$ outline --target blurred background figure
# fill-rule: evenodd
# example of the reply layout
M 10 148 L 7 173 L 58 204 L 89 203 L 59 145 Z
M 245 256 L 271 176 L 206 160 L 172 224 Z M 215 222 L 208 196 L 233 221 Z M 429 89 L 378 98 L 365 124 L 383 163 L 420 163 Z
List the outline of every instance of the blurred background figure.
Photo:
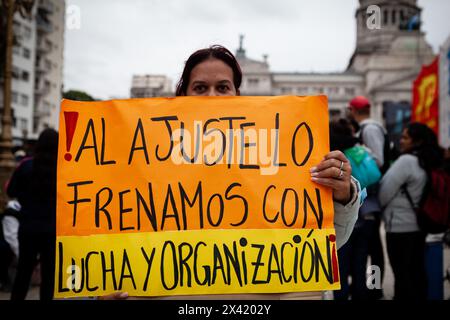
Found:
M 438 146 L 436 134 L 424 124 L 413 123 L 404 128 L 400 143 L 400 150 L 402 154 L 392 165 L 382 179 L 379 194 L 380 202 L 384 209 L 383 216 L 386 232 L 387 252 L 394 275 L 394 299 L 401 300 L 423 300 L 427 298 L 427 280 L 425 260 L 425 240 L 426 234 L 419 228 L 415 211 L 408 198 L 406 191 L 415 204 L 419 203 L 422 197 L 427 180 L 427 174 L 433 169 L 441 166 L 443 159 L 443 150 Z M 439 276 L 442 283 L 442 271 Z
M 348 109 L 348 117 L 351 122 L 357 131 L 356 135 L 361 143 L 369 149 L 382 173 L 386 172 L 390 162 L 388 149 L 389 143 L 386 130 L 381 123 L 370 118 L 371 103 L 365 96 L 356 96 L 350 101 Z M 379 187 L 379 183 L 377 182 L 367 187 L 367 197 L 360 209 L 359 214 L 359 220 L 360 224 L 364 224 L 368 238 L 368 254 L 370 258 L 370 264 L 378 267 L 381 274 L 381 285 L 383 281 L 384 271 L 384 259 L 383 248 L 380 237 L 381 209 L 378 198 Z M 370 299 L 380 299 L 384 296 L 382 289 L 374 289 L 370 291 Z
M 16 162 L 20 163 L 23 159 L 27 156 L 25 150 L 21 149 L 23 148 L 18 148 L 17 150 L 13 152 Z
M 0 291 L 9 292 L 11 291 L 12 283 L 12 267 L 17 265 L 19 253 L 18 235 L 20 208 L 21 208 L 17 200 L 9 200 L 5 209 L 0 216 Z
M 338 250 L 339 266 L 341 281 L 341 290 L 334 291 L 334 300 L 347 300 L 351 297 L 352 300 L 369 300 L 369 292 L 366 285 L 366 269 L 368 258 L 369 248 L 369 244 L 374 228 L 359 215 L 353 231 L 349 239 L 345 245 Z M 339 150 L 343 152 L 350 161 L 352 169 L 352 175 L 360 182 L 362 190 L 363 189 L 378 182 L 381 177 L 381 173 L 374 158 L 368 149 L 359 143 L 359 139 L 354 136 L 355 132 L 354 126 L 347 119 L 340 119 L 330 123 L 330 146 L 331 150 Z
M 19 219 L 21 207 L 19 202 L 15 199 L 12 199 L 7 202 L 5 209 L 0 214 L 0 291 L 6 292 L 10 292 L 12 288 L 12 279 L 14 278 L 18 260 L 19 252 L 18 230 L 19 228 Z M 22 147 L 15 147 L 12 149 L 17 166 L 26 157 L 26 153 Z
M 13 174 L 7 186 L 7 192 L 9 197 L 17 199 L 21 206 L 19 233 L 19 258 L 17 271 L 11 295 L 11 300 L 25 300 L 28 291 L 33 270 L 39 258 L 41 275 L 40 300 L 49 300 L 53 298 L 55 254 L 56 186 L 56 176 L 58 133 L 52 129 L 46 129 L 40 135 L 36 144 L 34 156 L 23 160 Z
M 444 299 L 444 283 L 442 280 L 442 275 L 444 274 L 445 279 L 450 281 L 450 265 L 444 271 L 444 252 L 445 246 L 450 246 L 450 228 L 444 232 L 435 234 L 428 234 L 426 237 L 426 243 L 425 256 L 427 279 L 427 298 L 430 300 L 440 300 Z M 450 179 L 450 148 L 447 148 L 444 152 L 444 157 L 442 165 L 443 172 L 447 173 L 447 179 Z M 450 191 L 449 189 L 448 199 L 450 199 Z M 442 208 L 444 208 L 444 204 L 442 204 Z

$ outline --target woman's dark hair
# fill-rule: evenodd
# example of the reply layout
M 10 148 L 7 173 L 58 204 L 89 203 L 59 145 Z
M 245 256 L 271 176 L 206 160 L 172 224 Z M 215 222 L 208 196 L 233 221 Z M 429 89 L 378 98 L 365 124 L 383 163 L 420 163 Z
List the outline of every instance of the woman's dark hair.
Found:
M 34 191 L 36 192 L 36 196 L 42 198 L 47 197 L 51 200 L 56 200 L 56 175 L 57 161 L 58 139 L 58 133 L 52 129 L 45 129 L 40 135 L 35 146 L 33 161 L 33 166 L 31 182 Z
M 345 119 L 342 118 L 335 121 L 330 122 L 330 150 L 336 150 L 343 151 L 354 146 L 358 143 L 358 139 L 353 136 L 353 132 L 351 126 L 353 125 Z
M 233 54 L 229 50 L 222 46 L 218 45 L 214 45 L 210 47 L 198 50 L 191 55 L 186 62 L 183 72 L 180 79 L 177 84 L 176 91 L 176 96 L 184 96 L 187 92 L 187 88 L 189 83 L 192 70 L 200 63 L 211 58 L 214 58 L 222 61 L 226 64 L 232 69 L 233 73 L 233 83 L 237 91 L 241 85 L 242 79 L 242 72 L 238 62 Z
M 419 159 L 419 164 L 424 170 L 428 172 L 432 169 L 439 167 L 443 164 L 444 150 L 439 146 L 436 134 L 427 126 L 421 123 L 415 123 L 411 123 L 406 127 L 408 134 L 411 138 L 413 142 L 414 148 L 409 152 L 416 155 Z

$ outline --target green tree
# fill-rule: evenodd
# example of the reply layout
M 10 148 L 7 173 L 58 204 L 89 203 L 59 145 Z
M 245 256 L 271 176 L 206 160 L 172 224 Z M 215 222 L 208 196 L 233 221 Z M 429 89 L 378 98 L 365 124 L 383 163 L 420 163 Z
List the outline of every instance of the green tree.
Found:
M 78 101 L 95 101 L 96 99 L 92 97 L 92 96 L 85 92 L 76 90 L 70 90 L 63 93 L 63 98 L 66 99 Z

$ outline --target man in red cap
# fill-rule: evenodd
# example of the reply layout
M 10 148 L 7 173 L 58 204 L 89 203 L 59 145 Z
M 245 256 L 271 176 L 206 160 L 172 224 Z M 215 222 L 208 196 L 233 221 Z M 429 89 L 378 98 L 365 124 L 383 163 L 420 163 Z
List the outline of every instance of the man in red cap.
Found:
M 361 140 L 372 152 L 380 169 L 384 167 L 384 147 L 386 131 L 380 123 L 374 120 L 370 119 L 370 108 L 371 106 L 369 100 L 363 96 L 357 96 L 350 101 L 348 109 L 349 110 L 350 118 L 354 119 L 359 124 L 360 128 L 359 134 Z
M 367 187 L 367 193 L 368 195 L 360 209 L 359 216 L 354 232 L 358 242 L 366 242 L 367 255 L 370 256 L 371 264 L 380 268 L 382 282 L 384 271 L 384 261 L 383 250 L 380 237 L 379 230 L 381 219 L 381 207 L 378 200 L 378 183 Z M 380 123 L 370 118 L 370 111 L 371 105 L 369 100 L 363 96 L 357 96 L 350 101 L 348 109 L 350 118 L 358 123 L 359 127 L 359 137 L 361 142 L 370 149 L 383 174 L 387 169 L 387 163 L 385 163 L 385 154 L 386 131 Z M 373 289 L 368 292 L 368 298 L 380 299 L 383 296 L 382 289 Z M 362 234 L 357 236 L 359 226 Z M 366 246 L 359 243 L 359 248 Z M 363 254 L 364 250 L 359 253 Z

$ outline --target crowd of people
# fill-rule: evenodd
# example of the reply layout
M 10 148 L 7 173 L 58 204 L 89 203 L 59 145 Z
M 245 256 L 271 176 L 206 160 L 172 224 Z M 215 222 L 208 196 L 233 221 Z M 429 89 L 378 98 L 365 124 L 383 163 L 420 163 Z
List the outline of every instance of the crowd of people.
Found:
M 382 287 L 368 287 L 369 267 L 376 267 L 379 272 L 380 281 L 382 284 L 386 263 L 384 259 L 380 227 L 383 222 L 387 255 L 394 275 L 394 300 L 405 300 L 443 299 L 443 247 L 446 234 L 444 229 L 429 235 L 420 223 L 417 209 L 422 205 L 426 196 L 431 192 L 431 175 L 434 170 L 439 170 L 447 181 L 450 176 L 448 152 L 439 146 L 436 134 L 426 124 L 416 123 L 409 123 L 403 130 L 399 143 L 399 151 L 393 150 L 393 144 L 383 126 L 370 118 L 370 101 L 361 95 L 350 101 L 346 118 L 335 121 L 330 124 L 330 136 L 331 148 L 342 150 L 352 163 L 353 174 L 367 190 L 367 197 L 359 210 L 358 219 L 349 240 L 338 252 L 341 278 L 341 290 L 334 291 L 335 300 L 375 300 L 384 298 Z M 450 194 L 447 183 L 443 202 L 438 210 L 444 210 L 442 214 L 447 216 L 448 225 L 448 203 Z
M 341 290 L 334 291 L 335 300 L 367 300 L 384 298 L 382 287 L 369 289 L 367 285 L 367 267 L 369 263 L 379 268 L 382 281 L 386 265 L 380 231 L 382 222 L 386 231 L 387 254 L 395 277 L 395 299 L 426 299 L 432 297 L 429 291 L 431 278 L 427 277 L 426 254 L 426 234 L 418 225 L 414 204 L 418 204 L 427 188 L 430 170 L 440 167 L 445 168 L 444 150 L 438 146 L 436 135 L 426 125 L 411 122 L 404 130 L 400 143 L 400 155 L 396 156 L 391 147 L 387 132 L 380 123 L 370 118 L 370 101 L 359 95 L 349 102 L 347 117 L 330 123 L 330 141 L 331 151 L 312 173 L 315 182 L 332 188 L 335 207 L 335 224 L 341 280 Z M 17 267 L 12 287 L 11 300 L 24 300 L 26 296 L 33 271 L 39 259 L 41 274 L 40 299 L 53 299 L 55 257 L 56 173 L 58 133 L 48 128 L 40 136 L 35 147 L 34 154 L 21 160 L 6 187 L 6 192 L 11 199 L 2 216 L 2 240 L 0 244 L 1 266 L 0 281 L 6 291 L 9 285 L 11 261 L 17 260 Z M 242 79 L 242 71 L 233 54 L 223 46 L 214 46 L 194 52 L 187 61 L 176 91 L 177 96 L 207 95 L 211 96 L 226 95 L 235 96 L 240 94 L 239 89 Z M 126 293 L 118 293 L 101 298 L 110 299 L 121 299 L 129 297 Z M 441 243 L 441 256 L 443 234 L 438 234 L 434 239 Z M 360 199 L 367 193 L 364 202 Z

